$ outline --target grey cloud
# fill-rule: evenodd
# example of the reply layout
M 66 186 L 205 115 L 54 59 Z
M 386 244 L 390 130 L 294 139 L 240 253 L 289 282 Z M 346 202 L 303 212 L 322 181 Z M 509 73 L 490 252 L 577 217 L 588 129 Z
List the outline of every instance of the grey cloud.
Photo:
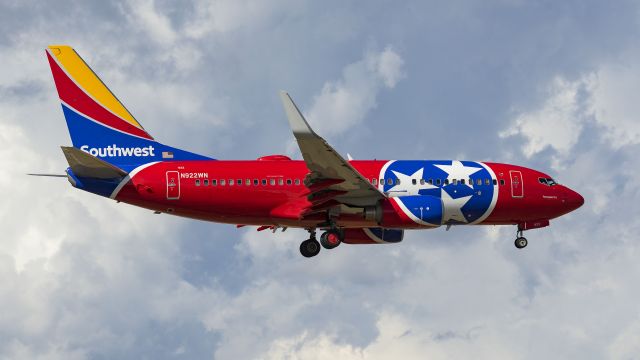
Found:
M 582 130 L 562 157 L 561 166 L 551 170 L 551 163 L 560 153 L 551 146 L 528 159 L 522 152 L 524 137 L 499 138 L 518 115 L 542 108 L 551 95 L 545 89 L 558 76 L 572 84 L 587 75 L 612 68 L 605 96 L 630 91 L 615 86 L 619 77 L 634 78 L 635 68 L 628 65 L 636 50 L 638 6 L 633 2 L 582 2 L 543 3 L 508 1 L 407 2 L 402 4 L 339 2 L 221 2 L 219 6 L 255 7 L 250 17 L 226 16 L 223 23 L 209 22 L 216 12 L 206 5 L 159 2 L 4 2 L 0 14 L 0 163 L 5 175 L 0 178 L 2 233 L 0 240 L 0 356 L 11 358 L 229 358 L 298 356 L 333 358 L 435 357 L 583 358 L 628 357 L 637 353 L 638 324 L 636 240 L 640 224 L 635 217 L 638 198 L 638 143 L 624 140 L 614 147 L 604 128 L 635 130 L 627 115 L 636 108 L 632 97 L 620 96 L 620 103 L 604 103 L 619 110 L 621 123 L 609 118 L 581 118 Z M 151 133 L 162 141 L 221 158 L 248 158 L 285 151 L 291 135 L 277 98 L 277 90 L 288 89 L 303 109 L 310 109 L 324 84 L 341 78 L 342 70 L 371 50 L 390 46 L 401 58 L 404 78 L 378 94 L 362 123 L 332 137 L 334 147 L 362 158 L 447 158 L 455 156 L 520 163 L 552 172 L 588 198 L 584 208 L 528 235 L 531 243 L 525 252 L 512 249 L 513 228 L 459 228 L 409 233 L 404 243 L 394 246 L 344 246 L 310 260 L 299 257 L 296 247 L 305 234 L 301 231 L 271 234 L 156 215 L 72 190 L 64 180 L 24 178 L 28 171 L 63 171 L 65 164 L 57 146 L 69 143 L 43 50 L 48 43 L 71 42 Z M 154 12 L 146 23 L 138 20 L 142 10 Z

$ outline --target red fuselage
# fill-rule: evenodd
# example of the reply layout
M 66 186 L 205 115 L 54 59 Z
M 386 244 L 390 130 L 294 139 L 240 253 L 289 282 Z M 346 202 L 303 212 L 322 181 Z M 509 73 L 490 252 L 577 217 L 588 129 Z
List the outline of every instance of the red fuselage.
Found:
M 266 225 L 300 227 L 315 227 L 324 217 L 311 215 L 300 219 L 300 210 L 311 205 L 306 196 L 310 191 L 303 183 L 309 171 L 303 161 L 290 160 L 285 157 L 276 157 L 266 160 L 244 161 L 181 161 L 153 163 L 130 174 L 130 180 L 122 187 L 116 190 L 112 196 L 116 200 L 161 212 L 203 220 L 242 225 Z M 368 218 L 362 214 L 345 212 L 336 217 L 336 225 L 346 228 L 379 227 L 403 229 L 427 228 L 434 225 L 454 224 L 517 224 L 525 229 L 547 226 L 549 220 L 570 212 L 581 206 L 585 200 L 578 193 L 562 185 L 551 185 L 539 179 L 551 179 L 548 175 L 535 170 L 519 166 L 495 163 L 473 163 L 486 168 L 491 177 L 472 179 L 455 179 L 450 176 L 411 179 L 400 192 L 385 191 L 380 182 L 386 176 L 381 172 L 391 161 L 376 160 L 372 161 L 351 161 L 351 165 L 365 177 L 390 197 L 379 205 L 380 217 Z M 489 191 L 495 192 L 489 205 L 479 211 L 476 221 L 467 221 L 453 217 L 449 221 L 443 218 L 440 224 L 426 224 L 415 219 L 400 202 L 404 195 L 412 192 L 412 186 L 419 187 L 421 183 L 442 189 L 447 188 L 449 193 L 457 192 L 456 188 L 467 191 L 474 191 L 473 196 Z M 441 200 L 446 211 L 448 199 L 443 196 Z

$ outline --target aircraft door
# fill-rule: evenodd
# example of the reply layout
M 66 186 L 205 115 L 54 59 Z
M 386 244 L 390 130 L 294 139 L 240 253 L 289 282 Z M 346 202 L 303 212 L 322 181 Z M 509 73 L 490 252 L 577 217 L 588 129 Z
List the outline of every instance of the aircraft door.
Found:
M 522 174 L 520 171 L 510 171 L 511 187 L 512 198 L 522 198 L 524 195 L 523 183 Z
M 166 171 L 167 200 L 178 200 L 180 197 L 180 176 L 178 171 Z

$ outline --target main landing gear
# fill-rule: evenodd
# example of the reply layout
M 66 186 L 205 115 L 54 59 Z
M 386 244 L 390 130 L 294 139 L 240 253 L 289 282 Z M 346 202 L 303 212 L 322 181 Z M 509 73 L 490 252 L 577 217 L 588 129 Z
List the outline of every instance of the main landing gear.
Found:
M 516 248 L 520 249 L 524 248 L 528 245 L 528 241 L 527 240 L 523 235 L 523 230 L 519 229 L 517 231 L 517 237 L 514 244 L 515 244 Z
M 330 229 L 322 233 L 320 237 L 320 242 L 316 241 L 315 229 L 307 229 L 310 234 L 310 238 L 302 242 L 300 246 L 300 251 L 303 256 L 309 258 L 317 255 L 320 251 L 320 245 L 326 249 L 332 249 L 338 246 L 343 241 L 344 237 L 343 233 L 338 229 Z

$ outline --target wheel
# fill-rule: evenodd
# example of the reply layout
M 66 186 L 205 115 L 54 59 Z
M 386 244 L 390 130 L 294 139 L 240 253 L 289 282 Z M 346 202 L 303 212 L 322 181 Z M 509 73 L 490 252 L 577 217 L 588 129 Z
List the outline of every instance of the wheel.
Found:
M 325 249 L 332 249 L 338 246 L 342 242 L 342 238 L 340 232 L 337 230 L 329 230 L 325 232 L 321 235 L 321 237 L 320 242 Z
M 526 238 L 522 237 L 518 237 L 515 241 L 515 246 L 519 249 L 525 248 L 528 244 L 528 242 Z
M 310 239 L 303 241 L 300 246 L 300 251 L 303 256 L 308 258 L 311 257 L 316 256 L 320 251 L 320 244 L 317 240 L 313 239 Z

